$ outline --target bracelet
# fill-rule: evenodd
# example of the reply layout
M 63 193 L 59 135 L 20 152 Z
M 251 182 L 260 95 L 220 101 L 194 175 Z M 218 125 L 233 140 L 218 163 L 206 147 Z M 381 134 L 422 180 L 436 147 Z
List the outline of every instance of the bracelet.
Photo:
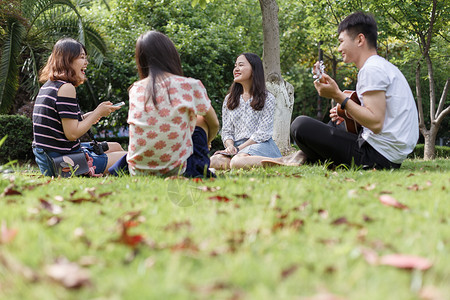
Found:
M 349 99 L 349 97 L 346 97 L 344 101 L 339 105 L 341 105 L 341 109 L 345 109 L 345 106 Z

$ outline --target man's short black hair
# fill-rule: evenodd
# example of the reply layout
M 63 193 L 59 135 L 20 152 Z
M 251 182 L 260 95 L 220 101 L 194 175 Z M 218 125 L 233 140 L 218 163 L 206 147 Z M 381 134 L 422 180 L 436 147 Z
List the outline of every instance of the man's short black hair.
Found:
M 362 12 L 356 12 L 346 17 L 339 25 L 338 30 L 338 34 L 346 30 L 349 36 L 353 38 L 360 33 L 364 34 L 365 37 L 370 47 L 377 49 L 377 35 L 378 37 L 377 29 L 377 25 L 375 20 L 373 16 L 369 14 Z

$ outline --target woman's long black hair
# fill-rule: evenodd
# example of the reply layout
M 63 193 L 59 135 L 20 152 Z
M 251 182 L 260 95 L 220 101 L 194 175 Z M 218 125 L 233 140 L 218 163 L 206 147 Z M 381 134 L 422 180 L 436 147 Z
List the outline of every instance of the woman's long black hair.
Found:
M 262 110 L 265 104 L 265 101 L 267 94 L 265 83 L 264 71 L 263 67 L 262 62 L 259 56 L 253 53 L 243 53 L 238 56 L 244 55 L 250 64 L 252 68 L 252 86 L 250 92 L 252 96 L 252 100 L 250 104 L 254 110 Z M 238 107 L 240 102 L 240 96 L 243 92 L 243 86 L 239 83 L 233 82 L 229 90 L 229 96 L 227 102 L 227 108 L 232 110 Z
M 135 57 L 140 79 L 150 77 L 150 83 L 147 87 L 145 104 L 151 98 L 154 105 L 157 106 L 155 84 L 156 86 L 156 81 L 164 79 L 164 73 L 170 73 L 176 75 L 183 76 L 180 57 L 172 41 L 165 35 L 157 31 L 148 31 L 139 37 L 136 43 Z

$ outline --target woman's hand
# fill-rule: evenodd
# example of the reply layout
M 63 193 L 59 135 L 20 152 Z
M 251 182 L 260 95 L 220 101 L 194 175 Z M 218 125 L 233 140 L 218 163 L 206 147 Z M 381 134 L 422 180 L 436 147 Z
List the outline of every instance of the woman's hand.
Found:
M 95 114 L 100 117 L 97 120 L 101 118 L 101 117 L 105 117 L 109 115 L 111 113 L 121 108 L 119 107 L 121 106 L 113 106 L 113 103 L 109 101 L 105 101 L 105 102 L 100 103 L 94 111 Z
M 227 147 L 224 151 L 230 154 L 234 155 L 238 153 L 239 149 L 234 146 L 235 145 L 231 145 Z

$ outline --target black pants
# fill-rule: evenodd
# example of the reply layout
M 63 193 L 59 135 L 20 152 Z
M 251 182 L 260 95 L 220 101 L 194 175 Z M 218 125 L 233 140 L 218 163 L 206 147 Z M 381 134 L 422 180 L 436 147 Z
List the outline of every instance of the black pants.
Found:
M 307 156 L 309 163 L 330 161 L 335 165 L 339 165 L 343 164 L 349 166 L 353 165 L 365 168 L 388 169 L 395 168 L 399 168 L 401 164 L 392 163 L 378 152 L 369 144 L 362 139 L 359 135 L 347 132 L 344 128 L 337 126 L 331 122 L 327 124 L 307 116 L 299 116 L 291 123 L 291 137 L 300 148 Z

